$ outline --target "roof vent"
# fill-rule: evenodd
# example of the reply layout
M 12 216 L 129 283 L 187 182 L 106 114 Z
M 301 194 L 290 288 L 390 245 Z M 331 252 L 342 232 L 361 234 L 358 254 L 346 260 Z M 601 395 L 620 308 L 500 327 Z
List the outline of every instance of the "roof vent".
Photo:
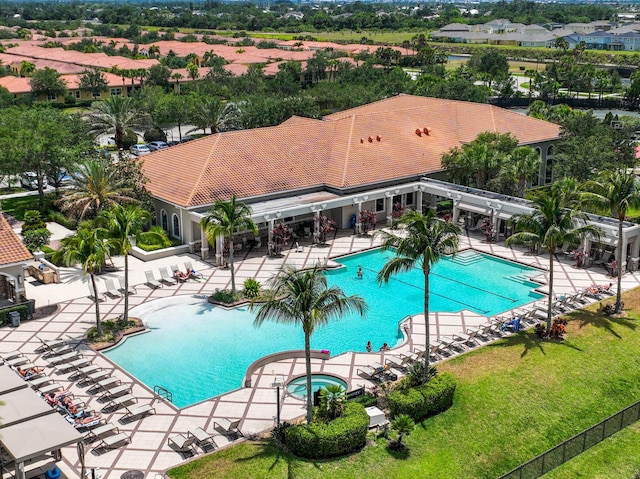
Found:
M 428 136 L 430 133 L 431 129 L 428 127 L 424 127 L 423 130 L 422 130 L 424 134 Z
M 361 144 L 364 143 L 364 139 L 361 138 L 360 141 Z
M 370 143 L 373 142 L 373 138 L 370 136 L 369 135 L 368 140 Z
M 422 136 L 422 129 L 421 131 L 418 127 L 415 131 L 416 135 L 421 136 Z
M 381 137 L 380 135 L 376 135 L 376 139 L 379 143 L 381 141 Z

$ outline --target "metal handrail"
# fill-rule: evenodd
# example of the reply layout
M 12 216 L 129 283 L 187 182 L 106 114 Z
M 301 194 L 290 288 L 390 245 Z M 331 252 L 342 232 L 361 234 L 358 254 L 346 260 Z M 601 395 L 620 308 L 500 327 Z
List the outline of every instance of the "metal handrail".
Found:
M 156 385 L 154 387 L 154 391 L 155 395 L 164 399 L 172 403 L 173 402 L 172 397 L 172 392 L 163 387 Z

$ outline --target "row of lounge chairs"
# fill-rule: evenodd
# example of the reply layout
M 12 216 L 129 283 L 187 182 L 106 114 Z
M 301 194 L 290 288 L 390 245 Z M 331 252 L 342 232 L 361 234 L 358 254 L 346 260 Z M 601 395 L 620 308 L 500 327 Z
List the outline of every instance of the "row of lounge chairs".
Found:
M 129 295 L 137 294 L 136 288 L 132 285 L 128 285 L 128 290 L 125 286 L 125 282 L 123 277 L 118 277 L 117 279 L 119 286 L 117 286 L 114 279 L 110 278 L 104 279 L 104 291 L 101 291 L 99 287 L 97 287 L 97 291 L 94 291 L 93 286 L 91 282 L 88 283 L 91 298 L 98 301 L 105 300 L 107 295 L 108 297 L 115 298 L 121 297 L 127 290 Z
M 171 268 L 163 267 L 159 268 L 160 277 L 156 278 L 151 270 L 145 271 L 146 285 L 153 289 L 161 288 L 163 284 L 171 286 L 179 283 L 180 282 L 185 282 L 189 279 L 202 279 L 203 275 L 194 270 L 191 262 L 185 262 L 185 273 L 182 272 L 178 265 L 171 265 Z
M 196 454 L 195 446 L 200 447 L 204 453 L 209 452 L 218 447 L 215 442 L 213 434 L 210 434 L 203 429 L 199 427 L 197 428 L 188 430 L 187 433 L 180 433 L 172 435 L 168 439 L 168 446 L 178 452 L 183 453 Z M 233 435 L 236 436 L 244 436 L 239 429 L 240 419 L 231 421 L 223 418 L 214 422 L 214 429 L 227 436 Z

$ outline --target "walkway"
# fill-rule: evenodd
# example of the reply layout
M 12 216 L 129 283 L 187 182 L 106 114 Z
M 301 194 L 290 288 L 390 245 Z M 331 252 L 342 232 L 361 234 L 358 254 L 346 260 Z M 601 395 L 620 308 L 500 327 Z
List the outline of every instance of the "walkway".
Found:
M 141 470 L 147 479 L 160 478 L 165 470 L 187 459 L 166 445 L 168 437 L 198 427 L 214 433 L 218 448 L 227 445 L 231 440 L 213 429 L 213 424 L 219 418 L 242 418 L 241 429 L 245 436 L 260 435 L 273 426 L 276 409 L 276 393 L 273 387 L 274 374 L 284 376 L 285 380 L 304 374 L 304 359 L 291 359 L 274 362 L 259 368 L 252 376 L 252 387 L 240 389 L 180 410 L 156 398 L 151 391 L 102 356 L 80 345 L 83 354 L 124 382 L 133 384 L 133 393 L 141 404 L 153 403 L 157 414 L 126 424 L 119 423 L 122 412 L 102 414 L 132 438 L 131 444 L 102 454 L 91 453 L 91 446 L 87 447 L 86 464 L 87 468 L 100 468 L 103 479 L 119 479 L 128 470 Z M 0 353 L 19 349 L 29 356 L 34 364 L 44 364 L 41 354 L 35 351 L 39 345 L 36 336 L 45 339 L 70 337 L 80 341 L 86 330 L 95 323 L 94 304 L 88 297 L 88 289 L 79 282 L 60 285 L 29 286 L 29 295 L 37 288 L 37 295 L 59 305 L 59 310 L 49 317 L 24 323 L 17 329 L 0 328 Z M 196 295 L 203 298 L 215 289 L 229 287 L 230 275 L 229 270 L 217 269 L 190 256 L 185 255 L 145 264 L 133 260 L 132 283 L 137 284 L 137 294 L 130 297 L 131 307 L 159 298 L 176 295 Z M 379 242 L 370 238 L 359 238 L 341 233 L 327 248 L 305 246 L 304 251 L 285 250 L 283 259 L 263 257 L 264 251 L 252 253 L 244 260 L 239 256 L 236 267 L 238 285 L 249 277 L 265 282 L 285 263 L 305 267 L 332 257 L 376 246 Z M 371 387 L 371 383 L 357 375 L 357 369 L 384 360 L 384 353 L 346 353 L 325 361 L 313 360 L 314 370 L 332 374 L 347 380 L 351 389 L 361 386 Z M 181 264 L 189 260 L 207 277 L 207 281 L 185 283 L 153 290 L 142 284 L 143 271 L 176 263 Z M 603 267 L 595 267 L 587 270 L 573 268 L 573 261 L 561 260 L 555 264 L 555 290 L 557 294 L 578 291 L 593 283 L 609 283 Z M 461 332 L 466 328 L 485 322 L 485 318 L 469 312 L 433 314 L 431 318 L 431 340 Z M 470 247 L 533 266 L 547 268 L 548 255 L 528 256 L 519 249 L 508 249 L 502 243 L 486 244 L 478 237 L 462 237 L 461 248 Z M 424 316 L 416 315 L 409 322 L 410 338 L 387 354 L 411 351 L 415 345 L 425 345 Z M 102 410 L 104 405 L 81 384 L 71 381 L 67 374 L 57 375 L 49 370 L 59 383 L 86 402 L 89 409 Z M 282 420 L 293 420 L 304 415 L 304 401 L 283 394 L 281 413 Z M 63 450 L 62 471 L 70 478 L 78 474 L 80 467 L 75 447 Z M 122 313 L 123 300 L 119 298 L 101 302 L 102 318 L 110 318 Z M 624 290 L 640 285 L 640 275 L 629 273 L 623 279 Z M 121 258 L 116 258 L 116 266 L 121 265 Z M 38 305 L 46 304 L 40 298 Z

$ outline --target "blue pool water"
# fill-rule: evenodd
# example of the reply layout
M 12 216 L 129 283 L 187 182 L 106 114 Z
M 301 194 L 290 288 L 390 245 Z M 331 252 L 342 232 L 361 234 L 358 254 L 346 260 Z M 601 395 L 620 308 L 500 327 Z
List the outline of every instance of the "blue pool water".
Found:
M 337 385 L 342 386 L 345 390 L 347 387 L 347 383 L 339 378 L 329 375 L 313 374 L 311 375 L 312 381 L 312 386 L 311 390 L 315 392 L 323 387 L 327 387 L 330 385 Z M 286 385 L 288 393 L 289 393 L 299 398 L 306 396 L 306 376 L 302 376 L 291 381 Z
M 117 347 L 105 352 L 106 356 L 151 388 L 157 385 L 172 391 L 174 405 L 181 407 L 239 388 L 249 365 L 261 357 L 280 351 L 305 348 L 301 327 L 265 322 L 259 329 L 253 326 L 254 315 L 245 307 L 228 310 L 210 305 L 199 298 L 188 296 L 164 298 L 141 305 L 131 311 L 131 315 L 141 317 L 152 331 L 131 337 Z M 387 285 L 378 285 L 375 275 L 394 253 L 372 250 L 338 259 L 345 267 L 327 273 L 329 283 L 340 285 L 347 294 L 360 294 L 366 301 L 370 309 L 367 317 L 349 316 L 316 330 L 311 339 L 312 349 L 327 349 L 334 355 L 349 351 L 364 351 L 368 340 L 377 349 L 386 341 L 392 348 L 402 337 L 397 324 L 406 316 L 423 312 L 423 275 L 419 269 L 393 277 Z M 540 272 L 521 265 L 469 250 L 456 255 L 455 259 L 443 258 L 434 266 L 430 279 L 430 309 L 435 312 L 469 310 L 488 316 L 500 313 L 543 297 L 532 291 L 537 285 L 526 279 Z M 356 272 L 361 265 L 365 274 L 361 280 L 357 278 Z

